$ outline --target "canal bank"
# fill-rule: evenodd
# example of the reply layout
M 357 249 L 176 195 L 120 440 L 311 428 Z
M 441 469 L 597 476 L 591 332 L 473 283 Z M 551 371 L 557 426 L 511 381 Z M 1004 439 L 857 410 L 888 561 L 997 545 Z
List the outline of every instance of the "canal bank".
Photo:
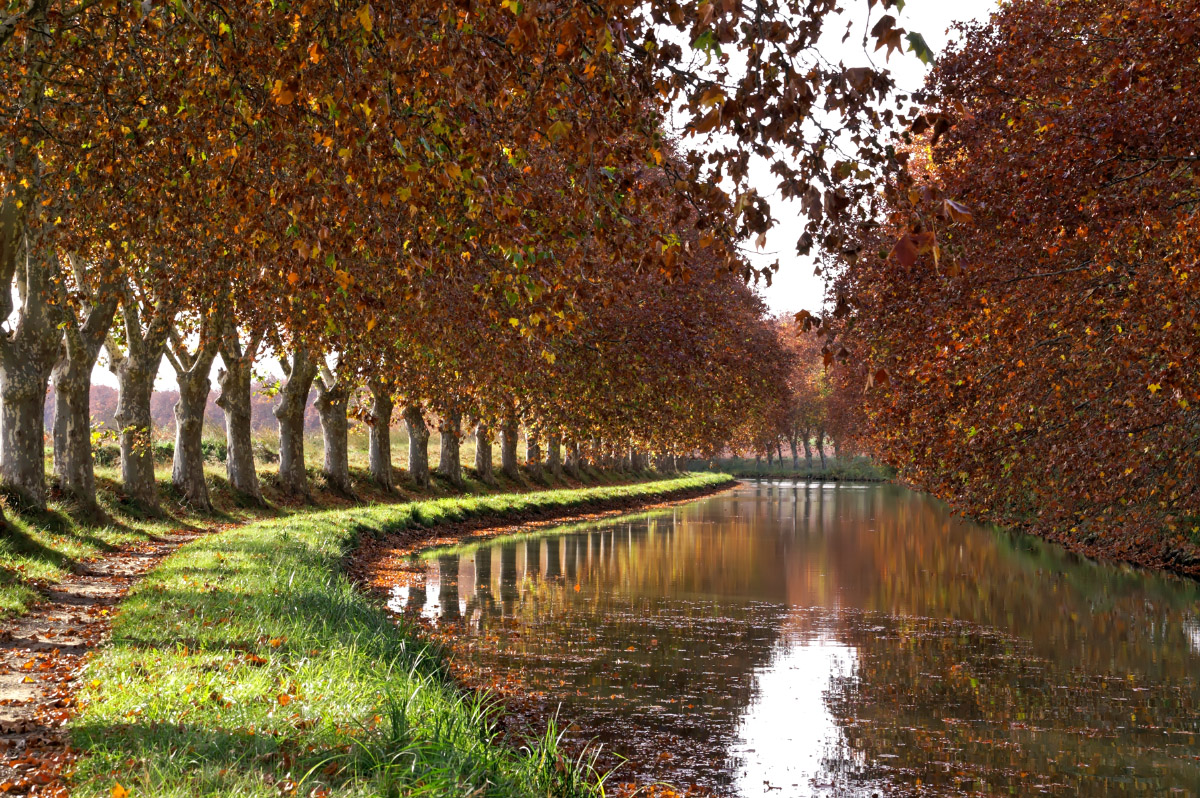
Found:
M 411 627 L 393 624 L 371 597 L 354 587 L 344 570 L 347 553 L 362 538 L 453 524 L 574 514 L 661 500 L 699 490 L 719 490 L 730 481 L 724 475 L 689 475 L 628 485 L 459 498 L 345 510 L 247 525 L 199 540 L 163 561 L 118 608 L 110 642 L 83 670 L 70 729 L 73 745 L 82 753 L 69 782 L 76 795 L 221 796 L 459 794 L 487 783 L 491 795 L 596 795 L 600 777 L 585 764 L 564 761 L 554 739 L 529 742 L 527 752 L 493 744 L 494 709 L 480 696 L 461 691 L 449 681 L 442 656 Z

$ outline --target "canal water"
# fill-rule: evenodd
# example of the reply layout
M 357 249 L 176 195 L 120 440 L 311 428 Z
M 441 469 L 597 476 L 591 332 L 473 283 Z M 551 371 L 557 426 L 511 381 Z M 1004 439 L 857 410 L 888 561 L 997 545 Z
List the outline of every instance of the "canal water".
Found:
M 394 589 L 392 608 L 424 616 L 452 637 L 454 649 L 480 671 L 515 680 L 581 737 L 631 758 L 614 777 L 615 781 L 658 781 L 729 796 L 1014 795 L 1200 795 L 1200 583 L 1084 560 L 1036 539 L 980 526 L 953 516 L 941 502 L 897 486 L 762 482 L 744 484 L 732 492 L 661 511 L 426 553 L 424 585 Z

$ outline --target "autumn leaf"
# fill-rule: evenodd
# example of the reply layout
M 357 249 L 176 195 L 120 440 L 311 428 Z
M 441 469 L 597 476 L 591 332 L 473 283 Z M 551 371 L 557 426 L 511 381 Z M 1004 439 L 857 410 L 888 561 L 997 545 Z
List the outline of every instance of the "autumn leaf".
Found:
M 372 32 L 373 28 L 372 10 L 369 4 L 361 7 L 355 14 L 355 19 L 364 30 L 368 34 Z
M 129 798 L 130 792 L 118 782 L 113 784 L 110 794 L 111 798 Z
M 282 80 L 276 79 L 274 83 L 271 93 L 272 100 L 279 105 L 286 105 L 290 104 L 295 100 L 296 94 L 296 87 L 292 85 L 285 86 Z
M 906 37 L 909 44 L 909 51 L 913 53 L 924 63 L 928 65 L 932 64 L 934 59 L 934 55 L 932 51 L 921 34 L 916 32 L 909 32 Z

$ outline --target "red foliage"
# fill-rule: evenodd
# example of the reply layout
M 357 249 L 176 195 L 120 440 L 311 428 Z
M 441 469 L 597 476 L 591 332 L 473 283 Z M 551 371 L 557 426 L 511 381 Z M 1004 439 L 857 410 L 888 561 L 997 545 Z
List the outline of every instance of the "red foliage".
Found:
M 891 217 L 841 269 L 834 290 L 851 299 L 842 339 L 873 369 L 885 369 L 889 380 L 871 390 L 868 413 L 875 449 L 911 480 L 977 516 L 1019 524 L 1099 553 L 1200 572 L 1200 415 L 1200 375 L 1197 371 L 1200 312 L 1196 289 L 1200 222 L 1200 174 L 1195 132 L 1200 126 L 1200 3 L 1195 0 L 1104 0 L 1100 2 L 1020 0 L 1003 6 L 989 25 L 971 28 L 962 45 L 939 62 L 931 81 L 931 103 L 956 125 L 914 142 L 909 174 L 887 192 Z

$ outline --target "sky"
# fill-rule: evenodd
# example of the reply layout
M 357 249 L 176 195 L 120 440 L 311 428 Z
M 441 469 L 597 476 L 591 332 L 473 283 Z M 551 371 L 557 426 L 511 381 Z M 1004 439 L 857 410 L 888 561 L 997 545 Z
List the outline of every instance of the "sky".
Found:
M 795 255 L 794 245 L 803 227 L 797 203 L 772 203 L 773 214 L 780 221 L 768 236 L 765 250 L 754 258 L 755 265 L 766 266 L 778 260 L 781 266 L 769 287 L 759 285 L 759 291 L 773 314 L 794 313 L 805 309 L 816 312 L 820 309 L 824 292 L 823 279 L 814 274 L 815 260 Z M 908 30 L 921 33 L 935 54 L 944 51 L 952 36 L 948 29 L 956 21 L 985 20 L 997 6 L 997 0 L 908 0 L 898 16 L 898 24 Z M 903 57 L 895 53 L 886 64 L 902 89 L 909 91 L 921 88 L 928 68 L 912 54 L 906 53 Z M 827 59 L 842 58 L 847 64 L 862 62 L 861 37 L 853 36 L 843 45 L 836 41 L 846 25 L 830 24 L 827 30 L 839 32 L 832 45 L 825 52 Z M 866 9 L 866 0 L 849 0 L 846 4 L 860 20 Z M 877 4 L 873 19 L 881 15 Z M 861 30 L 862 25 L 855 25 L 854 31 Z M 876 64 L 883 64 L 882 59 L 876 58 Z

